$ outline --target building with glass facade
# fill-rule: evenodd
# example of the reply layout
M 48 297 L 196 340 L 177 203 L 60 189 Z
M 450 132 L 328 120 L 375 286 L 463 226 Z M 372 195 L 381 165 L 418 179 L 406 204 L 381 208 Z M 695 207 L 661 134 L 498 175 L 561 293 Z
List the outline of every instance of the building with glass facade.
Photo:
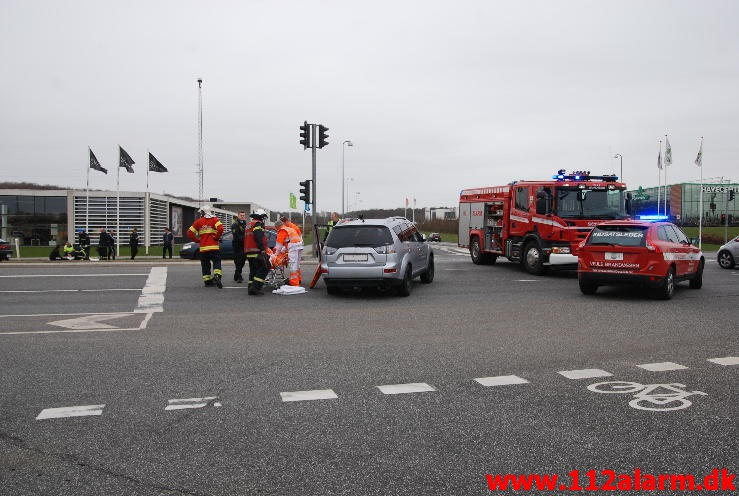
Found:
M 665 216 L 665 191 L 667 191 L 667 214 L 672 222 L 683 225 L 698 226 L 701 208 L 701 186 L 703 190 L 703 225 L 710 226 L 724 226 L 728 216 L 729 225 L 739 225 L 739 183 L 706 183 L 702 185 L 698 183 L 682 183 L 660 187 L 659 197 L 660 201 L 659 213 Z M 657 187 L 641 188 L 631 190 L 633 211 L 635 215 L 652 215 L 658 213 L 657 201 L 658 197 Z M 733 193 L 734 199 L 730 199 Z
M 0 189 L 0 238 L 7 240 L 18 238 L 21 244 L 27 246 L 50 246 L 70 240 L 76 240 L 76 232 L 80 229 L 85 229 L 91 234 L 92 244 L 97 244 L 101 229 L 116 230 L 118 206 L 116 191 L 89 191 L 89 201 L 86 190 L 68 190 Z M 141 240 L 144 244 L 161 245 L 165 226 L 173 230 L 176 243 L 184 241 L 186 236 L 185 232 L 196 218 L 198 204 L 169 196 L 152 193 L 120 191 L 120 244 L 127 244 L 130 233 L 134 227 L 141 235 Z M 235 211 L 227 208 L 214 208 L 215 212 L 229 229 Z M 261 207 L 252 203 L 242 202 L 256 209 Z

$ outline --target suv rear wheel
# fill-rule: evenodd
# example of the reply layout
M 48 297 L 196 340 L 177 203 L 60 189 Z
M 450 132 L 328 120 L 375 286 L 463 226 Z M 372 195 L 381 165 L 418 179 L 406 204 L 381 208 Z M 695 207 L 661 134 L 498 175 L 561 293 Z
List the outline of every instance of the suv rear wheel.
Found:
M 534 275 L 543 275 L 547 268 L 544 264 L 544 254 L 536 241 L 529 241 L 524 247 L 522 262 L 527 272 Z
M 656 291 L 656 296 L 660 299 L 667 300 L 671 299 L 674 293 L 675 285 L 675 271 L 672 266 L 663 280 L 662 284 Z
M 433 282 L 435 269 L 434 268 L 434 261 L 433 257 L 429 257 L 429 260 L 427 269 L 420 277 L 421 282 L 425 284 L 429 284 L 429 283 Z
M 410 295 L 412 290 L 412 269 L 410 264 L 408 264 L 401 284 L 397 289 L 397 294 L 400 296 L 406 297 Z
M 726 269 L 733 269 L 735 264 L 734 258 L 730 252 L 725 250 L 718 253 L 718 262 L 721 268 Z

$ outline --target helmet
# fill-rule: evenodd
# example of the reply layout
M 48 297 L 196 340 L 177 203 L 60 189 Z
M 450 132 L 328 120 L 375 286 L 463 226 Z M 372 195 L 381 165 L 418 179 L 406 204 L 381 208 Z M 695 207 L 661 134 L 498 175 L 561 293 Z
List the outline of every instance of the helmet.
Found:
M 211 206 L 206 204 L 207 205 L 202 205 L 199 209 L 200 212 L 207 216 L 212 215 L 212 208 Z
M 261 208 L 259 208 L 250 214 L 250 217 L 259 218 L 265 218 L 268 216 L 265 210 Z

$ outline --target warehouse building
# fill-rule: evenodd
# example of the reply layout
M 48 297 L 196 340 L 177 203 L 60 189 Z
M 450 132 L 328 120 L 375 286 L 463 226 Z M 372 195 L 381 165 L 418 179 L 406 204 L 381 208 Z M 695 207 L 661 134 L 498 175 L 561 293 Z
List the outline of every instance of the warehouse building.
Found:
M 700 200 L 701 186 L 703 190 L 703 225 L 710 226 L 724 225 L 728 217 L 729 225 L 739 225 L 739 183 L 685 183 L 662 186 L 659 193 L 657 187 L 641 188 L 631 190 L 634 215 L 654 215 L 658 213 L 658 195 L 660 200 L 659 213 L 665 216 L 665 191 L 667 191 L 667 214 L 670 220 L 678 224 L 692 226 L 698 226 L 700 214 Z
M 90 191 L 88 196 L 86 190 L 64 189 L 53 190 L 37 189 L 0 189 L 0 238 L 7 240 L 18 238 L 23 246 L 50 246 L 74 239 L 78 229 L 85 229 L 90 233 L 93 244 L 97 244 L 100 229 L 116 230 L 118 206 L 117 191 Z M 142 244 L 161 245 L 164 228 L 169 227 L 174 233 L 176 243 L 182 243 L 186 237 L 186 231 L 196 218 L 199 203 L 171 196 L 152 193 L 120 191 L 120 232 L 118 238 L 121 244 L 127 244 L 129 235 L 134 227 L 139 231 Z M 228 228 L 237 209 L 215 207 L 214 211 Z M 251 209 L 264 208 L 250 202 L 233 202 L 242 205 L 248 205 Z

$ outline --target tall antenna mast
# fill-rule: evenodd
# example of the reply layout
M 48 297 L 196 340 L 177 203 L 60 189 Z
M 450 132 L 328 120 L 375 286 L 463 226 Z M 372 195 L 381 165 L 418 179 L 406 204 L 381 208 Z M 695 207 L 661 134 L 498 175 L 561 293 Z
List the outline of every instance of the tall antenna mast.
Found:
M 199 180 L 198 203 L 199 208 L 203 200 L 204 194 L 203 177 L 204 179 L 203 162 L 203 154 L 202 131 L 202 78 L 197 78 L 198 86 L 198 170 Z

